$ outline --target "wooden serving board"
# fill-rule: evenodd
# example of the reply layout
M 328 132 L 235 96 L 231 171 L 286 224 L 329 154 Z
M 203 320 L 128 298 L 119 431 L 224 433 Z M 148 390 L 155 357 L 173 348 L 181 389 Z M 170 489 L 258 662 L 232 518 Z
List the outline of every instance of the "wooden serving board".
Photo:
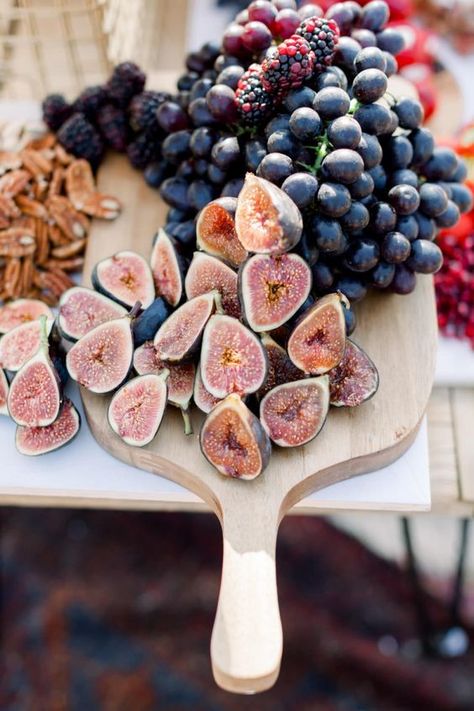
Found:
M 212 668 L 217 683 L 225 689 L 245 694 L 270 688 L 277 678 L 282 654 L 282 634 L 276 585 L 275 550 L 279 522 L 293 505 L 311 492 L 350 477 L 386 466 L 399 457 L 412 443 L 426 408 L 433 381 L 436 350 L 436 320 L 432 280 L 424 276 L 411 296 L 379 295 L 368 298 L 360 305 L 355 340 L 365 348 L 378 367 L 380 374 L 380 389 L 374 398 L 355 410 L 331 410 L 323 432 L 310 444 L 296 450 L 274 449 L 268 468 L 257 480 L 246 482 L 221 477 L 207 462 L 200 452 L 197 435 L 184 437 L 180 413 L 171 407 L 154 442 L 142 449 L 127 446 L 112 432 L 107 421 L 108 397 L 82 392 L 84 407 L 91 430 L 98 443 L 115 457 L 134 466 L 172 479 L 200 496 L 215 512 L 222 524 L 224 543 L 222 582 L 211 644 Z M 141 175 L 129 167 L 123 157 L 111 156 L 100 171 L 99 188 L 124 200 L 124 211 L 120 218 L 113 223 L 95 222 L 90 236 L 85 272 L 87 284 L 93 266 L 97 261 L 122 249 L 132 249 L 149 256 L 153 234 L 163 225 L 165 209 L 156 192 L 147 187 Z M 192 414 L 195 433 L 199 431 L 202 417 L 196 410 Z

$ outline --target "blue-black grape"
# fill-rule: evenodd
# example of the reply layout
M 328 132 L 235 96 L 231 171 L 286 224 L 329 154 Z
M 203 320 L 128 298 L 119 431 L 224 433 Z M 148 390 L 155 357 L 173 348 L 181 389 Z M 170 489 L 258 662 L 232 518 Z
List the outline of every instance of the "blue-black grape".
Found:
M 319 261 L 312 266 L 313 283 L 313 287 L 316 293 L 322 293 L 331 289 L 334 283 L 334 274 L 330 267 L 323 262 Z
M 445 211 L 438 215 L 435 219 L 437 226 L 444 229 L 446 228 L 453 227 L 458 221 L 460 217 L 460 211 L 458 207 L 452 200 L 448 200 L 448 205 Z
M 346 115 L 350 106 L 350 101 L 347 93 L 342 89 L 335 87 L 330 87 L 320 90 L 316 95 L 312 106 L 322 119 L 328 121 Z
M 355 182 L 364 171 L 364 164 L 362 159 L 356 151 L 350 149 L 342 148 L 332 151 L 327 155 L 322 164 L 323 174 L 333 181 L 341 182 L 346 185 Z
M 267 143 L 267 149 L 269 153 L 281 153 L 294 158 L 298 148 L 298 142 L 290 130 L 281 130 L 274 131 L 269 137 Z
M 323 132 L 323 124 L 319 115 L 314 109 L 307 107 L 302 107 L 294 110 L 290 117 L 289 127 L 294 137 L 304 142 L 309 142 L 313 140 Z
M 421 185 L 419 192 L 420 198 L 420 209 L 427 217 L 436 217 L 444 212 L 448 206 L 448 198 L 445 191 L 441 187 L 434 183 L 429 183 L 427 182 Z
M 378 262 L 380 254 L 380 250 L 377 242 L 369 238 L 363 237 L 355 240 L 350 243 L 349 247 L 344 256 L 344 262 L 350 270 L 358 272 L 366 272 L 372 269 Z
M 414 213 L 418 208 L 420 204 L 420 196 L 417 190 L 412 186 L 404 184 L 399 184 L 390 189 L 388 196 L 388 201 L 394 208 L 399 215 L 406 215 Z
M 357 149 L 361 141 L 362 133 L 360 126 L 356 120 L 349 116 L 343 116 L 332 121 L 327 128 L 327 135 L 328 139 L 334 148 L 346 148 Z
M 296 204 L 301 211 L 310 206 L 314 200 L 319 186 L 317 178 L 311 174 L 306 172 L 297 172 L 289 176 L 282 184 L 282 190 L 286 192 Z
M 357 201 L 353 201 L 349 209 L 340 219 L 340 223 L 344 231 L 349 234 L 361 232 L 369 223 L 370 218 L 368 209 L 361 203 Z
M 383 152 L 381 144 L 376 136 L 363 132 L 356 150 L 362 158 L 364 162 L 365 169 L 368 170 L 375 167 L 381 163 L 383 156 Z
M 352 88 L 354 97 L 359 101 L 365 104 L 369 104 L 381 98 L 385 93 L 387 89 L 387 78 L 384 72 L 379 69 L 373 68 L 362 70 L 354 79 Z
M 410 241 L 401 233 L 396 231 L 391 231 L 386 234 L 383 239 L 381 245 L 381 254 L 383 259 L 387 262 L 393 264 L 403 263 L 408 257 L 410 255 L 411 247 Z
M 371 195 L 374 189 L 374 181 L 371 175 L 367 172 L 363 172 L 356 181 L 355 181 L 348 186 L 352 197 L 359 200 Z
M 342 230 L 338 221 L 316 214 L 311 223 L 310 227 L 312 235 L 318 248 L 324 253 L 331 252 L 336 252 L 340 249 L 342 241 Z
M 380 260 L 370 273 L 369 278 L 370 284 L 376 288 L 385 289 L 390 285 L 394 277 L 396 268 L 394 264 L 390 264 Z
M 348 211 L 351 205 L 351 195 L 348 188 L 338 183 L 331 183 L 327 182 L 322 184 L 318 190 L 317 199 L 317 205 L 319 210 L 327 216 L 336 218 L 340 217 Z
M 292 160 L 289 156 L 279 153 L 270 153 L 265 156 L 260 163 L 257 170 L 257 174 L 262 177 L 277 185 L 281 185 L 287 177 L 294 172 L 294 165 Z
M 380 201 L 373 206 L 370 211 L 370 224 L 371 230 L 377 235 L 382 235 L 393 230 L 396 224 L 397 219 L 397 215 L 393 207 L 387 203 Z
M 422 239 L 416 239 L 411 246 L 411 254 L 407 261 L 407 266 L 414 271 L 425 274 L 431 274 L 435 273 L 441 268 L 443 257 L 440 248 L 433 242 Z
M 355 69 L 359 72 L 368 69 L 377 69 L 385 72 L 387 65 L 387 61 L 383 51 L 375 46 L 367 46 L 361 50 L 356 56 L 354 62 Z
M 290 114 L 299 108 L 306 107 L 312 107 L 315 96 L 315 91 L 308 86 L 303 86 L 291 90 L 286 96 L 283 103 L 284 107 Z
M 413 215 L 399 216 L 397 219 L 395 227 L 396 231 L 401 233 L 411 242 L 417 238 L 419 234 L 419 225 L 415 214 L 411 214 Z

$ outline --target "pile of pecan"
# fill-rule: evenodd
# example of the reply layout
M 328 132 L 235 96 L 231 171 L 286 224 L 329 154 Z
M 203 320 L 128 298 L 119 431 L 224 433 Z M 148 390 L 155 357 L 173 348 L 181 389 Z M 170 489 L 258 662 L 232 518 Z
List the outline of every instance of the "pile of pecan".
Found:
M 63 149 L 52 133 L 32 141 L 20 151 L 0 151 L 0 301 L 23 297 L 38 298 L 50 305 L 55 305 L 63 292 L 75 284 L 69 273 L 81 271 L 91 218 L 115 219 L 120 212 L 121 206 L 117 199 L 98 192 L 90 165 L 84 160 L 78 160 Z

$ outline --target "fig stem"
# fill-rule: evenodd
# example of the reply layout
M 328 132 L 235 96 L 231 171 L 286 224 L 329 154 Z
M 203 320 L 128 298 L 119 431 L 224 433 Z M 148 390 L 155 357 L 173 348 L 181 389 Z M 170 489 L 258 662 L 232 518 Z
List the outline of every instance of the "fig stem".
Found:
M 184 433 L 185 435 L 189 435 L 193 434 L 193 429 L 189 410 L 188 408 L 184 409 L 185 408 L 180 408 L 183 419 L 184 425 Z
M 159 372 L 158 375 L 162 380 L 166 382 L 170 374 L 170 370 L 167 368 L 165 368 Z
M 47 318 L 45 315 L 41 315 L 39 320 L 40 324 L 40 343 L 38 351 L 49 352 L 49 340 L 47 328 Z
M 216 313 L 222 316 L 225 312 L 222 305 L 222 298 L 220 292 L 216 290 L 213 290 L 214 298 L 215 301 Z
M 142 307 L 142 303 L 138 300 L 134 305 L 130 311 L 128 315 L 130 319 L 135 319 L 139 313 Z

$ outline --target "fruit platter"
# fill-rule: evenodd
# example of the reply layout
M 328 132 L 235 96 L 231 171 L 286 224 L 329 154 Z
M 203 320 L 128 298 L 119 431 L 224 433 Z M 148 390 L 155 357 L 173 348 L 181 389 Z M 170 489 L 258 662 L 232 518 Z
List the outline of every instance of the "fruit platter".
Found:
M 39 265 L 38 284 L 59 301 L 57 318 L 41 308 L 26 320 L 26 306 L 20 302 L 17 317 L 30 322 L 8 332 L 0 342 L 0 360 L 8 358 L 15 375 L 0 381 L 0 404 L 17 424 L 16 449 L 32 457 L 68 444 L 81 425 L 74 404 L 62 396 L 66 379 L 79 384 L 88 426 L 99 444 L 117 459 L 179 483 L 202 498 L 217 515 L 223 527 L 224 549 L 222 583 L 210 648 L 214 677 L 223 688 L 244 693 L 268 689 L 277 678 L 283 650 L 276 583 L 275 554 L 278 524 L 291 507 L 312 491 L 392 463 L 406 451 L 417 434 L 432 387 L 436 354 L 436 316 L 432 275 L 442 267 L 442 253 L 435 241 L 439 229 L 452 226 L 471 205 L 465 167 L 452 149 L 436 147 L 431 131 L 423 127 L 423 110 L 409 86 L 398 83 L 396 55 L 403 49 L 403 36 L 390 26 L 387 4 L 374 0 L 362 8 L 354 2 L 336 3 L 325 15 L 312 3 L 297 9 L 293 0 L 254 0 L 226 30 L 220 45 L 208 43 L 190 56 L 173 92 L 145 88 L 145 74 L 130 61 L 118 66 L 106 86 L 87 88 L 72 105 L 56 94 L 44 99 L 42 115 L 52 134 L 29 149 L 62 160 L 64 195 L 44 198 L 45 211 L 61 203 L 63 222 L 72 235 Z M 84 252 L 82 285 L 67 282 L 57 255 L 73 256 L 76 236 Z M 13 194 L 7 198 L 31 210 L 30 192 L 20 200 Z M 13 268 L 31 253 L 17 251 Z M 15 280 L 16 296 L 24 281 Z

